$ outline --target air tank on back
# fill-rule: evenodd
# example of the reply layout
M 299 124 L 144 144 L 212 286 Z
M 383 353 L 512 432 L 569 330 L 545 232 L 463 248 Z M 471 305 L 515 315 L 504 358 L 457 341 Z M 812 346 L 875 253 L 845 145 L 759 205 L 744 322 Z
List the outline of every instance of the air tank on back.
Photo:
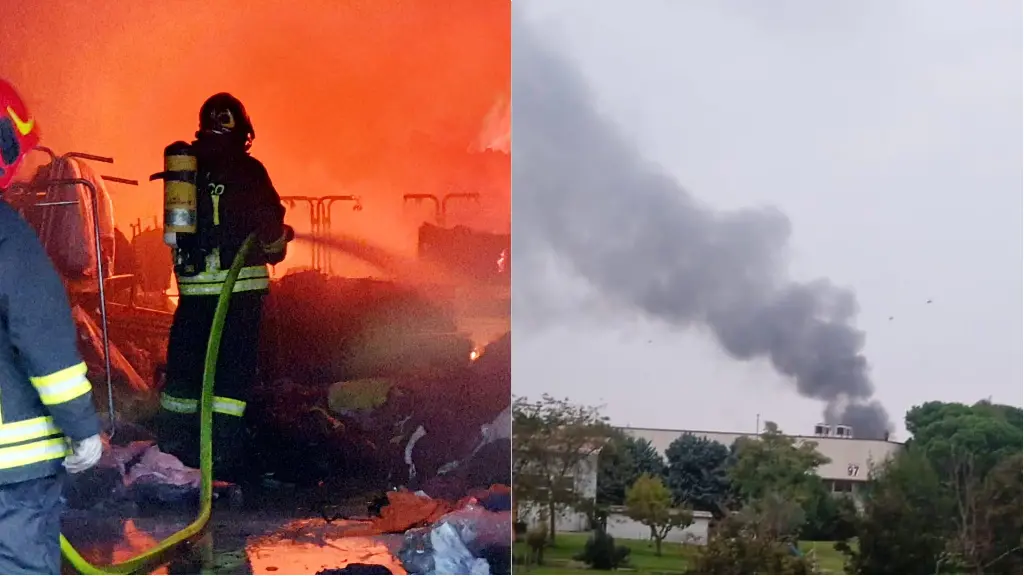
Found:
M 166 147 L 164 151 L 164 171 L 151 176 L 150 180 L 162 179 L 164 183 L 164 241 L 168 246 L 178 247 L 178 234 L 195 234 L 197 229 L 197 191 L 196 186 L 197 160 L 191 151 L 191 147 L 187 142 L 179 141 Z

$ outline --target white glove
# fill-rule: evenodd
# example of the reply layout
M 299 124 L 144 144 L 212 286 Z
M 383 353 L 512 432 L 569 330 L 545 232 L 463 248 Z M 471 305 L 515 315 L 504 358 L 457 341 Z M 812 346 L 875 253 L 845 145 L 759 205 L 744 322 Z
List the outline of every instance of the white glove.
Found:
M 100 460 L 103 450 L 103 444 L 100 435 L 94 435 L 83 440 L 72 444 L 72 453 L 65 458 L 63 464 L 69 473 L 76 474 L 84 471 L 92 467 Z

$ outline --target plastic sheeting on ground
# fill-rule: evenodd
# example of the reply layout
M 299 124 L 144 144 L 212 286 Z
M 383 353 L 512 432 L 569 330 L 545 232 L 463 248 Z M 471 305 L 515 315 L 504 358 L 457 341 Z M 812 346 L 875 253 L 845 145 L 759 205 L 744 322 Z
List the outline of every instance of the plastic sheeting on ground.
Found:
M 423 495 L 403 491 L 387 493 L 388 504 L 382 508 L 380 517 L 375 519 L 370 529 L 379 533 L 400 533 L 412 528 L 433 523 L 453 509 L 450 504 L 442 500 L 433 499 Z
M 387 493 L 388 504 L 382 508 L 380 516 L 368 523 L 354 524 L 344 531 L 344 535 L 371 537 L 378 534 L 404 533 L 404 541 L 399 556 L 406 570 L 414 574 L 479 574 L 506 573 L 510 568 L 512 531 L 509 487 L 493 485 L 490 489 L 477 491 L 454 504 L 419 493 L 400 491 Z
M 96 466 L 82 473 L 69 476 L 67 495 L 69 507 L 73 509 L 86 509 L 98 507 L 116 508 L 124 504 L 176 504 L 197 501 L 201 476 L 200 471 L 186 466 L 175 456 L 161 452 L 158 446 L 152 440 L 137 440 L 121 445 L 115 445 L 105 442 L 103 455 Z M 214 481 L 214 498 L 231 493 L 235 488 L 230 483 Z
M 407 531 L 399 557 L 406 569 L 413 574 L 509 574 L 511 566 L 511 544 L 512 536 L 511 515 L 509 511 L 493 512 L 472 501 L 443 516 L 429 528 Z

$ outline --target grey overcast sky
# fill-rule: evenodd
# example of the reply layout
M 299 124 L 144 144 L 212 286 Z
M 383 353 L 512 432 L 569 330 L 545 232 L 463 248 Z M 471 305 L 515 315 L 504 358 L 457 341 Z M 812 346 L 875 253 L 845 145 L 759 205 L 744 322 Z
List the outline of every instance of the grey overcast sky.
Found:
M 513 21 L 513 242 L 515 255 L 513 393 L 534 397 L 546 392 L 586 404 L 602 404 L 615 425 L 753 432 L 758 414 L 792 433 L 810 433 L 835 389 L 855 390 L 858 401 L 877 400 L 887 410 L 898 439 L 906 438 L 901 417 L 910 406 L 931 400 L 1022 404 L 1022 5 L 1018 0 L 634 0 L 516 0 Z

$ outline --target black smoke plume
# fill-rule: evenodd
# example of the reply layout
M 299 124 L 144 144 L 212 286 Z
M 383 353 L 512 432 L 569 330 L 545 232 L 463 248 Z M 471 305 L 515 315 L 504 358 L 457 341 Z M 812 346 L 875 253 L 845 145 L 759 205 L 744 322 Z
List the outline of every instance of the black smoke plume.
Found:
M 544 292 L 533 279 L 541 275 L 540 264 L 550 252 L 585 279 L 607 300 L 683 328 L 695 324 L 707 326 L 730 356 L 743 360 L 766 357 L 778 372 L 792 378 L 800 395 L 824 401 L 827 421 L 851 425 L 858 437 L 881 438 L 891 423 L 883 406 L 872 398 L 874 389 L 863 352 L 864 334 L 852 325 L 858 307 L 854 294 L 823 279 L 803 284 L 789 279 L 784 265 L 791 226 L 786 216 L 774 208 L 755 208 L 725 212 L 707 208 L 663 171 L 648 161 L 595 110 L 593 99 L 577 71 L 530 33 L 529 26 L 513 13 L 513 253 L 516 259 L 514 317 L 530 317 L 532 310 L 551 318 L 551 307 L 540 300 Z

